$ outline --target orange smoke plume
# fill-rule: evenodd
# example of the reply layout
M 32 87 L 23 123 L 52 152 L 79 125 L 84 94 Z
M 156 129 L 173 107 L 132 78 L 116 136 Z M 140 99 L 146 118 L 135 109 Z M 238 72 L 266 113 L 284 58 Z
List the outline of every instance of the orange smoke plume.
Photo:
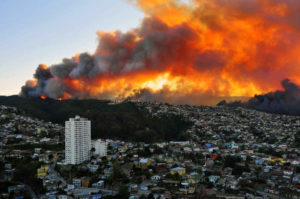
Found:
M 45 96 L 56 99 L 81 98 L 90 98 L 111 99 L 132 97 L 133 98 L 183 104 L 213 104 L 224 98 L 237 97 L 247 97 L 281 88 L 280 81 L 288 78 L 296 83 L 300 84 L 300 58 L 299 54 L 300 46 L 299 36 L 300 31 L 299 18 L 300 2 L 292 0 L 195 0 L 190 2 L 177 0 L 128 0 L 146 14 L 141 26 L 124 33 L 117 31 L 108 32 L 98 31 L 99 43 L 98 47 L 93 55 L 82 53 L 70 59 L 63 59 L 62 63 L 48 67 L 43 65 L 39 66 L 34 76 L 37 82 L 35 85 L 27 83 L 22 89 L 21 94 L 25 96 Z

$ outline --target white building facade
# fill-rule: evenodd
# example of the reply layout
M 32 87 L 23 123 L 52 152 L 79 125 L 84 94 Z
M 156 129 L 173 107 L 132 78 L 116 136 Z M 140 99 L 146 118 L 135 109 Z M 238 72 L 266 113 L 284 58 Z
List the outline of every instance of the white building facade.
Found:
M 107 147 L 108 143 L 104 140 L 104 141 L 100 139 L 96 140 L 93 140 L 92 142 L 92 146 L 95 150 L 94 153 L 95 155 L 99 155 L 101 157 L 107 156 Z
M 72 164 L 74 165 L 79 164 L 85 161 L 90 160 L 91 140 L 91 121 L 85 118 L 79 117 L 81 116 L 76 116 L 75 118 L 71 118 L 67 121 L 65 123 L 65 163 L 68 164 Z

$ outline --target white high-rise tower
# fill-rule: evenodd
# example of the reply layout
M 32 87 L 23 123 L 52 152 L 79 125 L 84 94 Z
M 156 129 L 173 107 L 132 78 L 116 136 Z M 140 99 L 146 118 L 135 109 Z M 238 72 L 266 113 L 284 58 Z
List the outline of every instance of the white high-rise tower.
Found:
M 85 118 L 79 117 L 81 116 L 77 116 L 74 118 L 70 118 L 68 122 L 67 120 L 65 123 L 65 163 L 68 164 L 79 164 L 85 161 L 90 160 L 91 140 L 91 121 Z

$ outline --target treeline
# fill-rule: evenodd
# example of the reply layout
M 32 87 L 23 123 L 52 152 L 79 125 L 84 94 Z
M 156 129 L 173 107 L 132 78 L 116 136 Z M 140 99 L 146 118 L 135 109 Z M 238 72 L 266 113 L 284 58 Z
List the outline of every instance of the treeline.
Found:
M 153 118 L 143 110 L 139 109 L 134 103 L 128 102 L 117 104 L 110 104 L 109 101 L 101 100 L 66 100 L 60 101 L 49 99 L 44 100 L 37 98 L 22 98 L 18 96 L 10 96 L 8 97 L 0 96 L 0 105 L 12 106 L 17 107 L 19 110 L 32 117 L 64 125 L 64 121 L 68 120 L 68 118 L 78 115 L 88 118 L 92 123 L 92 138 L 119 138 L 125 140 L 151 142 L 157 141 L 178 140 L 182 140 L 187 139 L 187 135 L 184 132 L 191 124 L 183 119 L 182 116 L 168 115 L 158 118 Z

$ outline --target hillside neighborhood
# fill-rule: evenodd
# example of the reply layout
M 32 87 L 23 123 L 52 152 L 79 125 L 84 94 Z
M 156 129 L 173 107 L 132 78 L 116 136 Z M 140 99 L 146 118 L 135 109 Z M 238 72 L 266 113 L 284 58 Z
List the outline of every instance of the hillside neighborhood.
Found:
M 238 199 L 283 198 L 300 199 L 300 116 L 292 116 L 271 114 L 240 108 L 217 106 L 200 106 L 174 105 L 151 102 L 133 102 L 138 109 L 145 110 L 150 117 L 157 118 L 177 115 L 193 125 L 182 133 L 184 140 L 167 140 L 160 142 L 137 142 L 112 138 L 98 139 L 92 140 L 89 160 L 78 164 L 67 164 L 65 158 L 65 126 L 33 118 L 14 107 L 0 106 L 0 198 L 56 198 L 60 199 L 77 198 L 81 199 L 90 198 L 130 198 L 134 199 L 145 198 L 165 199 L 174 198 L 215 198 Z

